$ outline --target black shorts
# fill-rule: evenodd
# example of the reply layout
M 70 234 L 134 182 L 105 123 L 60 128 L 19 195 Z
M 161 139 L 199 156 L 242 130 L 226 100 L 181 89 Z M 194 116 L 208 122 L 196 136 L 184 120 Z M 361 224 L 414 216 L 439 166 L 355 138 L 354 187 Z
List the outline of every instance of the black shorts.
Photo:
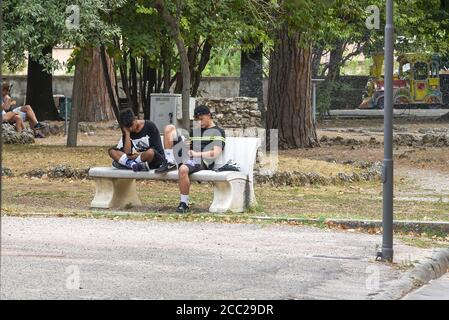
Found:
M 193 164 L 195 165 L 189 164 L 182 164 L 180 165 L 185 165 L 189 170 L 189 175 L 197 172 L 203 170 L 207 170 L 207 168 L 202 164 Z
M 154 157 L 152 161 L 150 162 L 148 162 L 149 169 L 156 169 L 160 167 L 163 163 L 163 160 L 162 162 L 161 157 Z M 155 149 L 154 151 L 156 152 Z
M 163 163 L 163 157 L 159 156 L 155 156 L 151 162 L 147 162 L 150 170 L 159 168 Z M 122 148 L 113 147 L 108 150 L 114 150 L 124 152 L 123 148 Z M 156 153 L 158 152 L 154 149 L 151 149 Z

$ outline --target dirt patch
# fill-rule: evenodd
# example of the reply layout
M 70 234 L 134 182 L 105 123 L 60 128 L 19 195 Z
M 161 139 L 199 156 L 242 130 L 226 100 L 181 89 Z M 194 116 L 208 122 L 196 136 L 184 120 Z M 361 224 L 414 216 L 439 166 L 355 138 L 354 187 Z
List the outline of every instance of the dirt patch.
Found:
M 343 138 L 342 136 L 330 137 L 323 135 L 320 140 L 320 143 L 329 146 L 352 146 L 350 147 L 357 146 L 372 146 L 376 147 L 381 145 L 381 142 L 380 142 L 374 137 L 369 138 L 368 140 L 366 139 L 361 140 L 353 138 Z
M 90 168 L 82 169 L 73 169 L 72 167 L 60 164 L 50 168 L 46 170 L 38 168 L 39 169 L 34 169 L 28 172 L 24 173 L 24 177 L 37 178 L 65 179 L 85 179 L 89 178 L 88 173 Z
M 4 176 L 9 177 L 13 177 L 14 175 L 13 171 L 11 169 L 4 167 L 2 167 L 1 170 L 1 174 L 2 178 Z
M 357 170 L 357 167 L 353 166 L 353 171 L 351 173 L 339 172 L 335 171 L 325 176 L 321 171 L 316 172 L 280 171 L 274 173 L 270 175 L 256 175 L 255 178 L 257 184 L 267 184 L 271 186 L 298 186 L 321 185 L 325 186 L 328 185 L 335 185 L 365 181 L 373 181 L 380 180 L 382 167 L 381 163 L 374 163 L 363 168 L 363 170 Z M 348 167 L 346 167 L 346 171 L 348 171 Z
M 3 160 L 3 164 L 12 170 L 18 176 L 39 168 L 46 171 L 58 165 L 64 165 L 76 169 L 84 169 L 96 166 L 111 166 L 111 161 L 107 151 L 109 147 L 103 146 L 68 148 L 64 146 L 54 145 L 40 145 L 36 144 L 29 146 L 9 145 L 4 147 Z
M 313 218 L 368 219 L 382 219 L 382 184 L 377 178 L 371 181 L 354 178 L 355 172 L 359 175 L 372 164 L 383 160 L 382 133 L 383 122 L 361 123 L 359 128 L 355 122 L 345 120 L 336 131 L 319 130 L 319 134 L 334 138 L 340 136 L 345 140 L 353 139 L 355 145 L 343 143 L 335 145 L 323 143 L 320 148 L 280 151 L 278 168 L 285 182 L 272 185 L 258 181 L 255 185 L 258 206 L 251 209 L 253 213 L 262 213 L 269 216 L 283 216 Z M 28 146 L 9 145 L 4 148 L 4 165 L 12 171 L 15 177 L 4 177 L 4 209 L 15 210 L 19 212 L 39 211 L 55 213 L 81 209 L 88 211 L 95 189 L 93 181 L 77 177 L 76 173 L 91 167 L 112 165 L 106 150 L 116 144 L 120 137 L 120 130 L 96 130 L 94 135 L 79 133 L 79 148 L 65 148 L 66 138 L 60 135 L 37 140 L 36 144 Z M 395 218 L 399 220 L 449 220 L 449 195 L 446 191 L 449 171 L 449 153 L 447 148 L 430 148 L 413 145 L 396 146 L 394 152 L 396 173 L 395 188 Z M 153 212 L 172 213 L 179 200 L 178 184 L 158 181 L 140 181 L 137 183 L 139 195 L 144 205 L 139 207 L 124 209 L 144 213 Z M 213 186 L 194 183 L 192 189 L 193 213 L 207 212 L 213 195 Z M 397 127 L 396 134 L 410 134 L 421 138 L 428 134 L 444 134 L 444 127 L 433 123 L 417 125 L 404 123 Z M 333 178 L 353 182 L 349 183 L 326 184 Z M 36 176 L 26 178 L 22 175 L 35 170 Z M 58 170 L 54 170 L 58 165 L 63 166 Z

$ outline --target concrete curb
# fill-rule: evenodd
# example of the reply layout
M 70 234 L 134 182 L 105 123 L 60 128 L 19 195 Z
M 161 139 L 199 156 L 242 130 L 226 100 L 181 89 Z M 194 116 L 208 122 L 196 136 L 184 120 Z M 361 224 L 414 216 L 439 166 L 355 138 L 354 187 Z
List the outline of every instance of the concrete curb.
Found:
M 332 219 L 313 219 L 297 218 L 277 217 L 255 216 L 249 216 L 253 219 L 276 221 L 295 222 L 307 224 L 323 224 L 329 226 L 338 226 L 349 229 L 356 229 L 360 228 L 363 229 L 382 228 L 382 221 L 378 220 L 354 220 Z M 435 221 L 430 222 L 424 221 L 394 221 L 394 229 L 397 230 L 422 233 L 431 231 L 449 234 L 449 222 Z
M 412 270 L 406 273 L 401 279 L 394 281 L 384 290 L 377 295 L 373 296 L 371 300 L 399 300 L 414 290 L 428 283 L 432 280 L 438 279 L 444 275 L 449 271 L 449 249 L 444 249 L 435 253 L 432 257 L 421 262 Z
M 382 228 L 382 221 L 378 220 L 354 220 L 332 219 L 319 219 L 299 218 L 277 217 L 264 216 L 242 215 L 246 219 L 276 222 L 289 222 L 314 225 L 324 225 L 328 227 L 337 226 L 347 229 L 365 229 Z M 394 229 L 396 230 L 421 233 L 426 232 L 435 232 L 449 234 L 449 222 L 442 222 L 434 221 L 430 222 L 422 221 L 394 221 Z M 129 211 L 113 211 L 105 209 L 101 209 L 99 210 L 91 210 L 92 212 L 112 216 L 134 216 L 138 217 L 146 214 Z M 31 216 L 77 216 L 76 212 L 61 214 L 57 212 L 51 213 L 39 213 L 27 214 Z M 216 214 L 210 214 L 210 216 L 217 218 L 239 217 L 238 215 Z M 165 213 L 161 214 L 168 217 L 174 214 Z M 7 215 L 15 216 L 15 213 L 7 213 Z M 90 212 L 88 211 L 83 212 L 87 214 Z

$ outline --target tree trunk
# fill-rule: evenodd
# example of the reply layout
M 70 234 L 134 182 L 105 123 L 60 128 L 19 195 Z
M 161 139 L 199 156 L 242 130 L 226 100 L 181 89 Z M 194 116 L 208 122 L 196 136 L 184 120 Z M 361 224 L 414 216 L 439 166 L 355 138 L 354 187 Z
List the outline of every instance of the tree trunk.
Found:
M 182 120 L 179 122 L 182 128 L 189 131 L 191 126 L 190 119 L 190 93 L 191 89 L 190 74 L 189 63 L 187 51 L 184 40 L 182 37 L 180 30 L 179 22 L 168 10 L 165 5 L 163 0 L 155 0 L 155 6 L 161 16 L 168 25 L 171 35 L 175 42 L 179 53 L 180 59 L 182 79 Z
M 128 103 L 130 104 L 131 99 L 131 95 L 129 87 L 128 74 L 128 70 L 127 66 L 128 60 L 128 55 L 125 50 L 123 57 L 123 61 L 120 66 L 119 69 L 121 77 L 121 81 L 124 93 L 125 93 Z
M 321 60 L 323 53 L 324 49 L 322 45 L 320 44 L 316 44 L 313 48 L 312 68 L 312 76 L 313 78 L 317 78 L 319 73 L 319 69 L 321 64 Z
M 340 41 L 335 44 L 335 47 L 331 50 L 330 54 L 330 58 L 328 66 L 328 73 L 326 77 L 326 81 L 334 82 L 339 81 L 341 70 L 343 60 L 343 56 L 346 46 L 347 45 L 343 42 L 345 41 Z
M 319 144 L 313 119 L 311 101 L 311 69 L 312 49 L 309 47 L 299 47 L 300 36 L 298 33 L 289 35 L 288 27 L 284 25 L 277 33 L 277 37 L 273 51 L 270 58 L 270 66 L 269 86 L 267 110 L 267 134 L 272 129 L 277 129 L 279 138 L 279 148 L 283 149 L 296 148 L 305 148 L 318 146 Z
M 266 118 L 265 117 L 265 111 L 263 85 L 263 45 L 261 44 L 252 51 L 246 52 L 242 50 L 241 53 L 241 62 L 240 81 L 239 96 L 244 97 L 258 98 L 258 105 L 259 109 L 262 113 L 262 119 Z
M 170 85 L 171 75 L 171 68 L 169 60 L 170 53 L 167 45 L 163 45 L 161 49 L 161 58 L 162 60 L 161 67 L 163 74 L 163 87 L 162 92 L 165 93 L 169 93 L 171 84 Z
M 31 105 L 35 113 L 38 120 L 59 120 L 60 118 L 53 99 L 52 74 L 45 71 L 42 65 L 41 65 L 30 56 L 28 63 L 27 85 L 26 98 L 26 104 Z M 52 47 L 50 46 L 43 49 L 43 55 L 52 55 Z
M 111 77 L 112 72 L 115 72 L 112 65 L 110 60 L 107 55 L 105 46 L 101 44 L 100 49 L 100 53 L 102 70 L 101 74 L 104 76 L 105 85 L 109 98 L 110 103 L 114 114 L 118 122 L 119 120 L 119 115 L 120 111 L 118 105 L 118 98 L 116 95 L 112 82 L 115 77 Z
M 83 91 L 85 87 L 83 84 L 83 77 L 86 73 L 85 53 L 86 51 L 82 48 L 79 55 L 76 59 L 75 69 L 75 73 L 72 92 L 72 106 L 70 116 L 70 120 L 67 135 L 67 147 L 77 147 L 77 141 L 78 127 L 80 106 L 82 102 L 82 98 L 84 95 Z
M 202 78 L 202 73 L 210 60 L 212 47 L 211 43 L 209 39 L 206 39 L 205 43 L 204 43 L 199 63 L 193 74 L 193 80 L 191 96 L 196 97 L 198 93 L 199 86 Z
M 145 115 L 146 119 L 150 120 L 151 112 L 151 93 L 155 92 L 156 85 L 157 79 L 157 72 L 155 68 L 152 68 L 148 67 L 148 85 L 147 96 L 146 96 L 148 103 L 148 107 L 147 112 Z
M 72 96 L 75 101 L 79 101 L 79 121 L 93 122 L 100 121 L 108 121 L 116 119 L 111 105 L 112 105 L 106 86 L 106 82 L 103 73 L 100 52 L 100 48 L 83 48 L 81 49 L 84 60 L 77 60 L 76 71 L 79 71 L 79 75 L 74 79 L 80 83 L 74 85 L 74 90 Z M 110 80 L 113 87 L 115 87 L 115 78 L 113 75 L 113 70 L 111 60 L 107 56 L 107 62 L 109 70 Z
M 175 86 L 174 93 L 176 93 L 178 94 L 182 92 L 182 88 L 183 80 L 182 74 L 181 72 L 177 72 L 175 76 L 176 80 L 176 84 Z
M 137 116 L 139 115 L 138 93 L 137 69 L 137 62 L 135 57 L 131 56 L 130 57 L 130 69 L 131 89 L 131 103 L 134 114 Z

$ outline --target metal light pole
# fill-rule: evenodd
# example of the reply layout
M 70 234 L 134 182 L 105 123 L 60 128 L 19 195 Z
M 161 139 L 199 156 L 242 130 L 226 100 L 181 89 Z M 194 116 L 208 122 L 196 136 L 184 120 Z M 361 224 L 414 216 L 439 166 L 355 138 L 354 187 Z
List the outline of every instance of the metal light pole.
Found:
M 394 22 L 393 17 L 394 7 L 393 0 L 387 0 L 386 5 L 386 11 L 387 15 L 385 31 L 385 63 L 384 106 L 384 160 L 382 177 L 383 185 L 383 238 L 382 251 L 378 254 L 382 261 L 393 262 L 393 191 L 393 174 L 394 170 L 393 159 L 393 86 L 394 52 Z

